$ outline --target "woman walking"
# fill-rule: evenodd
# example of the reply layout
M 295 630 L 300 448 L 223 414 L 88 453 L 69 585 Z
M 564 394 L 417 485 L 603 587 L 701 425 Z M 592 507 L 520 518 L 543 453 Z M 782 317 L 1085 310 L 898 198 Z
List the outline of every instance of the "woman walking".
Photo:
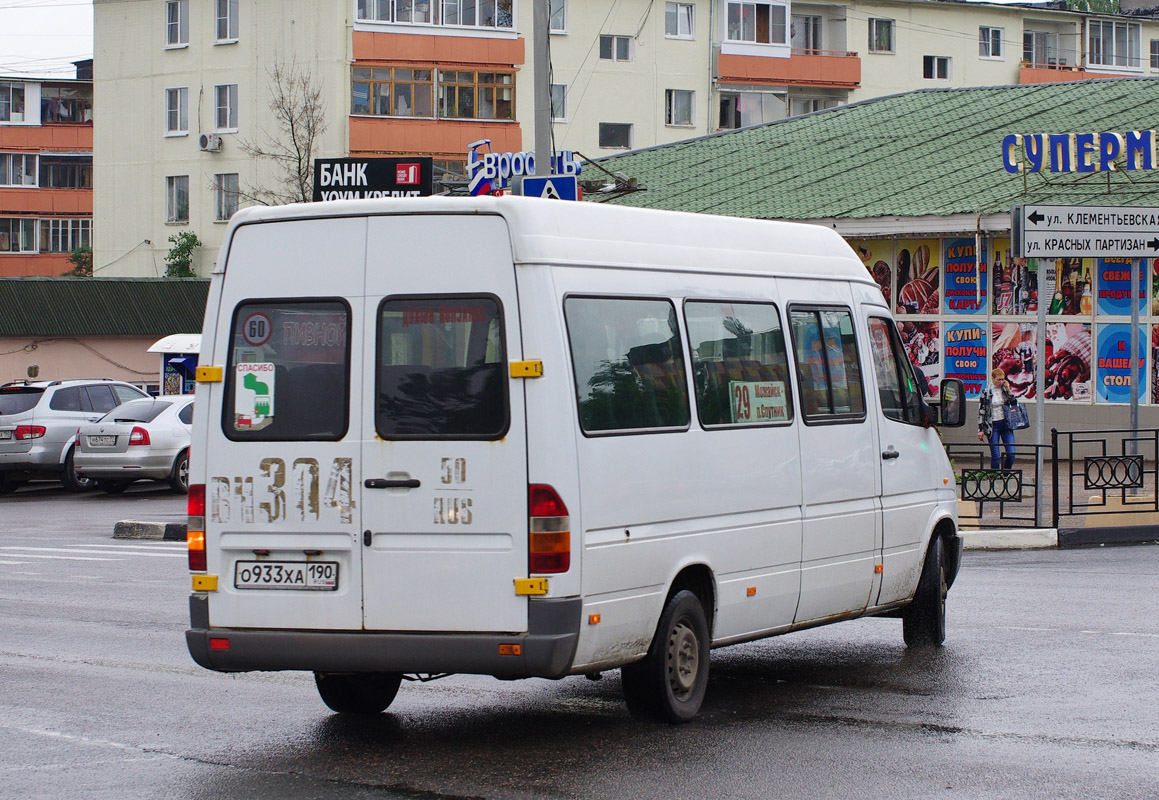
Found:
M 1015 451 L 1013 430 L 1010 426 L 1006 414 L 1006 406 L 1017 402 L 1010 390 L 1010 385 L 1002 369 L 996 367 L 991 374 L 991 381 L 979 396 L 978 440 L 990 442 L 990 470 L 999 470 L 1000 442 L 1005 448 L 1001 465 L 1002 469 L 1012 469 Z

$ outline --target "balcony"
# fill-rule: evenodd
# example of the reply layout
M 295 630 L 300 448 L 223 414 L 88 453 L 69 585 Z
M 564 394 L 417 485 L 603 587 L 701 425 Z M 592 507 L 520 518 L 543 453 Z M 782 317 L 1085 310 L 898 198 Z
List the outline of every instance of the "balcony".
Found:
M 1039 84 L 1057 82 L 1065 82 L 1101 78 L 1131 77 L 1131 74 L 1115 73 L 1101 73 L 1077 66 L 1049 60 L 1045 62 L 1037 62 L 1023 61 L 1019 68 L 1019 84 Z
M 860 84 L 861 61 L 856 52 L 793 48 L 789 58 L 779 58 L 720 54 L 718 58 L 718 78 L 722 83 L 820 87 L 857 88 Z

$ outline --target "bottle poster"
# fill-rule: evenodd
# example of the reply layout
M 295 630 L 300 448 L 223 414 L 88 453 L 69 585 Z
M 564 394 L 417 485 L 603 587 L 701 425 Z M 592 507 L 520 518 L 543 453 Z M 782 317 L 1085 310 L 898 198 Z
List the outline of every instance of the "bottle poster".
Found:
M 986 386 L 989 379 L 987 365 L 987 341 L 985 325 L 976 323 L 953 323 L 946 326 L 944 353 L 945 377 L 962 380 L 967 398 L 977 398 Z
M 985 245 L 980 255 L 977 251 L 976 243 L 973 238 L 944 239 L 944 311 L 949 314 L 974 315 L 985 315 L 988 299 L 988 266 Z
M 1094 259 L 1070 258 L 1039 259 L 1040 264 L 1046 265 L 1048 272 L 1048 284 L 1053 276 L 1053 289 L 1051 301 L 1048 311 L 1049 315 L 1083 316 L 1090 317 L 1092 310 L 1093 287 L 1092 282 L 1092 272 Z
M 1037 263 L 1042 260 L 1013 257 L 1010 237 L 999 237 L 990 240 L 991 250 L 986 251 L 990 262 L 991 308 L 994 315 L 1014 315 L 1037 314 L 1038 302 Z M 1048 289 L 1052 288 L 1049 271 L 1047 277 Z
M 897 254 L 895 260 L 895 269 L 897 285 L 897 301 L 894 309 L 898 315 L 937 314 L 940 309 L 940 264 L 941 250 L 939 238 L 926 239 L 902 239 L 897 241 Z

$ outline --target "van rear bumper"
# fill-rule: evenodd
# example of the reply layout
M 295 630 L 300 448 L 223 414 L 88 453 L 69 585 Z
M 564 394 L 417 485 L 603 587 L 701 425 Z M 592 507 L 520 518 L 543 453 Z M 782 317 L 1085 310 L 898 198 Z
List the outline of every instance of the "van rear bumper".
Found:
M 187 646 L 195 662 L 208 669 L 225 672 L 299 670 L 323 672 L 376 672 L 485 674 L 505 678 L 541 677 L 558 678 L 568 674 L 576 651 L 582 602 L 580 598 L 548 599 L 528 599 L 529 631 L 521 634 L 480 633 L 406 633 L 363 631 L 315 631 L 209 628 L 207 601 L 203 596 L 194 595 L 189 599 L 193 627 L 186 632 Z M 499 655 L 499 645 L 520 645 L 520 655 Z M 228 649 L 210 649 L 210 638 L 228 640 Z

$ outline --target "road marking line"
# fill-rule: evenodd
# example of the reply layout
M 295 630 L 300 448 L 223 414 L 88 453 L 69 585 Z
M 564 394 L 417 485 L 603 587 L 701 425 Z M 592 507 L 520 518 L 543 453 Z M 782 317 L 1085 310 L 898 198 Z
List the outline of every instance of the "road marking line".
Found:
M 23 546 L 2 546 L 0 550 L 20 551 L 9 555 L 16 555 L 24 557 L 35 557 L 26 551 L 41 552 L 78 553 L 76 549 L 70 548 L 27 547 Z M 186 556 L 181 553 L 154 553 L 136 552 L 132 553 L 113 550 L 86 550 L 78 552 L 117 556 L 132 555 L 148 557 L 175 558 L 182 558 Z
M 12 561 L 0 560 L 0 565 L 23 565 L 27 563 L 22 561 Z
M 51 560 L 68 560 L 91 561 L 115 561 L 118 559 L 99 557 L 70 556 L 27 554 L 22 554 L 19 555 L 24 558 Z
M 998 626 L 999 630 L 1019 631 L 1032 632 L 1054 632 L 1058 630 L 1057 628 L 1041 627 L 1004 626 Z

